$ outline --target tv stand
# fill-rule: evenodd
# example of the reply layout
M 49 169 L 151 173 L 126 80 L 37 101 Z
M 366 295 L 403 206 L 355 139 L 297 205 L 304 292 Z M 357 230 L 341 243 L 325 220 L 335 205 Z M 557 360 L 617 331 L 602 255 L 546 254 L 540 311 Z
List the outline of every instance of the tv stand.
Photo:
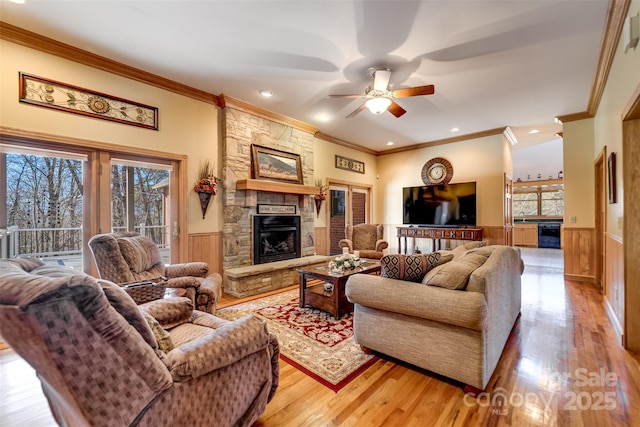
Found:
M 441 239 L 448 240 L 460 240 L 481 241 L 483 238 L 483 229 L 479 228 L 455 227 L 457 228 L 439 227 L 397 227 L 398 249 L 400 254 L 403 252 L 401 242 L 404 237 L 404 254 L 407 254 L 407 237 L 432 239 L 432 252 L 441 248 Z

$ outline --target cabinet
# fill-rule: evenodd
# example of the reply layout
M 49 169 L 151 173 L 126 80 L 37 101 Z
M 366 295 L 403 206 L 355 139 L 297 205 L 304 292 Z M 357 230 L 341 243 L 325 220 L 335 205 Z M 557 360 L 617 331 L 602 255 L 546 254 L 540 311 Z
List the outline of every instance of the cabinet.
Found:
M 398 248 L 400 253 L 402 253 L 402 240 L 404 237 L 404 253 L 407 254 L 407 237 L 418 238 L 432 239 L 432 252 L 440 248 L 440 240 L 464 240 L 481 241 L 483 238 L 483 228 L 442 228 L 420 227 L 397 227 Z
M 514 231 L 513 240 L 515 246 L 519 246 L 538 247 L 538 224 L 534 223 L 516 223 L 514 227 Z

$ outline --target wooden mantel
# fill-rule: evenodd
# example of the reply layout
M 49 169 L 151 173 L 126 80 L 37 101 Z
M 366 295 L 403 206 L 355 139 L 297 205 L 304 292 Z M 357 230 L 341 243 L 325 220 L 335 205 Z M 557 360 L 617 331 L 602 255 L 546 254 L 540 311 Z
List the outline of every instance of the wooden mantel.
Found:
M 320 193 L 320 187 L 297 184 L 284 183 L 264 180 L 248 179 L 243 180 L 238 180 L 236 184 L 236 190 L 249 190 L 269 192 L 304 195 L 314 195 Z

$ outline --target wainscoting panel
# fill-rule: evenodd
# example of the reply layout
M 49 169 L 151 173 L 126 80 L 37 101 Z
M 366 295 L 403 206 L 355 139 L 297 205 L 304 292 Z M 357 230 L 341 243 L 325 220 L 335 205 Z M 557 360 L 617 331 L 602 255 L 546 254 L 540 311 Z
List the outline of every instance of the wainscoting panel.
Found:
M 210 272 L 217 272 L 223 275 L 222 258 L 222 232 L 215 232 L 209 233 L 188 234 L 188 261 L 199 261 L 208 263 Z
M 595 232 L 594 228 L 572 228 L 564 227 L 563 239 L 564 243 L 564 271 L 566 280 L 582 281 L 595 283 L 594 242 Z
M 618 333 L 623 334 L 624 314 L 624 295 L 625 291 L 624 274 L 624 247 L 620 237 L 606 233 L 605 244 L 605 287 L 604 292 L 607 303 L 610 309 L 610 315 L 615 315 L 614 326 Z
M 314 242 L 315 250 L 316 254 L 321 255 L 329 255 L 327 236 L 327 227 L 314 227 Z
M 505 226 L 482 226 L 483 230 L 483 240 L 487 240 L 488 245 L 506 245 L 505 234 Z

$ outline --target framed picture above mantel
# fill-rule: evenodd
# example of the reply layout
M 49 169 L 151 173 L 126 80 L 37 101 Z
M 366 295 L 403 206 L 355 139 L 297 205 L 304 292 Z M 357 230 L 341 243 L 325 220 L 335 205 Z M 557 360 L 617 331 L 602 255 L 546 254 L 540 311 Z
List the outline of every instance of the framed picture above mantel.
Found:
M 252 144 L 252 156 L 253 174 L 255 179 L 277 181 L 298 184 L 304 184 L 300 155 L 266 147 L 258 145 Z

